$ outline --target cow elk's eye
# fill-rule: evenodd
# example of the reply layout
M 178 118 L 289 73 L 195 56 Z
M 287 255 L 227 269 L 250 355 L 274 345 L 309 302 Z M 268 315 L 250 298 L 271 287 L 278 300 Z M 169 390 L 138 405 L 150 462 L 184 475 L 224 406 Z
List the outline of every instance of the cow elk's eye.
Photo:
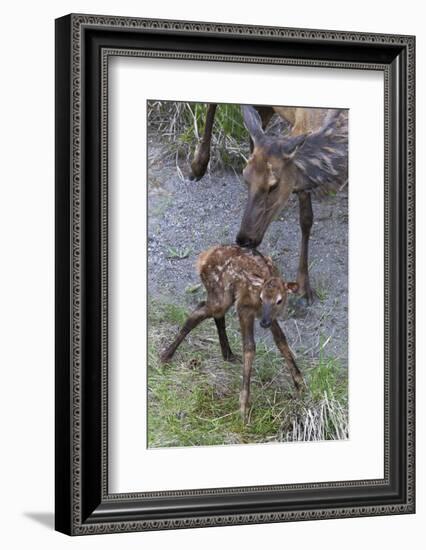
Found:
M 278 305 L 280 305 L 282 302 L 282 298 L 278 298 L 277 302 L 275 303 Z

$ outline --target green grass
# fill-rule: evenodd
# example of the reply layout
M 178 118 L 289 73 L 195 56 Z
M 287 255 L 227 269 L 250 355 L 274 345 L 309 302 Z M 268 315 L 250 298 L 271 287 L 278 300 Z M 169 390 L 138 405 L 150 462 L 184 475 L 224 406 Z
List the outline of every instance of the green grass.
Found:
M 348 388 L 347 369 L 342 369 L 337 358 L 326 357 L 323 350 L 328 341 L 321 339 L 319 358 L 318 362 L 306 370 L 305 377 L 309 392 L 303 404 L 294 416 L 292 422 L 293 428 L 286 440 L 317 440 L 346 439 L 348 435 Z
M 168 153 L 172 156 L 190 161 L 193 156 L 196 147 L 203 134 L 206 118 L 207 104 L 164 101 L 149 101 L 148 106 L 148 118 L 150 134 L 167 146 Z M 249 152 L 249 137 L 243 123 L 240 105 L 219 104 L 216 111 L 213 129 L 210 164 L 210 168 L 232 168 L 236 170 L 241 169 L 244 165 Z
M 202 289 L 202 285 L 198 283 L 196 284 L 190 284 L 185 288 L 185 292 L 188 294 L 192 294 L 194 295 L 201 291 Z
M 327 299 L 328 295 L 328 290 L 324 287 L 318 286 L 318 284 L 315 288 L 315 293 L 318 299 L 322 302 L 323 302 Z
M 162 217 L 169 206 L 172 199 L 168 196 L 156 196 L 155 199 L 150 202 L 150 217 L 154 218 L 158 218 Z
M 162 365 L 159 360 L 159 351 L 170 342 L 185 319 L 195 297 L 187 294 L 188 307 L 152 300 L 149 305 L 148 382 L 148 446 L 156 447 L 233 444 L 308 440 L 341 439 L 348 437 L 347 403 L 347 370 L 341 368 L 337 359 L 325 356 L 323 344 L 317 363 L 299 363 L 308 387 L 301 398 L 296 395 L 282 359 L 275 347 L 267 341 L 258 341 L 251 385 L 251 406 L 248 425 L 244 425 L 239 414 L 239 394 L 242 370 L 241 365 L 225 363 L 222 359 L 213 320 L 206 321 L 191 333 L 178 350 L 170 365 Z M 237 321 L 234 314 L 228 314 L 227 319 L 229 341 L 234 352 L 241 355 L 241 344 Z
M 188 247 L 180 248 L 173 247 L 169 247 L 168 250 L 168 256 L 166 256 L 170 259 L 183 259 L 187 258 L 190 254 L 192 250 Z
M 329 286 L 328 281 L 321 279 L 317 280 L 316 279 L 314 286 L 315 290 L 315 294 L 321 303 L 322 302 L 326 301 L 329 295 Z

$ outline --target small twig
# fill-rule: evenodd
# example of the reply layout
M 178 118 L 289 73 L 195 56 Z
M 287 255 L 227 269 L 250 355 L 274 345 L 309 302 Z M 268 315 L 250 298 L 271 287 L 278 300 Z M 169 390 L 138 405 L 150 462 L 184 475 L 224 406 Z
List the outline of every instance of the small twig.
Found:
M 181 170 L 178 164 L 178 151 L 176 151 L 176 169 L 179 177 L 181 181 L 185 181 L 185 179 Z
M 299 341 L 302 342 L 301 336 L 297 322 L 294 318 L 293 321 L 294 319 L 294 323 L 296 327 L 297 332 L 299 337 Z
M 348 184 L 348 180 L 346 180 L 339 188 L 339 192 L 343 190 Z
M 217 343 L 217 340 L 213 338 L 205 337 L 201 337 L 200 335 L 199 340 L 202 341 L 209 343 Z
M 239 411 L 233 411 L 222 416 L 214 418 L 205 418 L 198 416 L 196 418 L 202 421 L 211 422 L 215 422 L 224 418 L 227 417 L 231 416 L 237 413 Z
M 321 346 L 321 349 L 324 349 L 331 339 L 331 334 Z

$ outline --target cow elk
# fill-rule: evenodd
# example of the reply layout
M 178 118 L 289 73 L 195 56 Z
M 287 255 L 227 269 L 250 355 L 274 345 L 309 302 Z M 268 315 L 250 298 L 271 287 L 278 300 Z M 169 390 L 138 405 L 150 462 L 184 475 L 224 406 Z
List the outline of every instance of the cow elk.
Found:
M 297 278 L 299 293 L 310 305 L 315 297 L 310 284 L 308 265 L 308 245 L 313 219 L 311 195 L 324 195 L 339 188 L 347 182 L 348 146 L 348 110 L 283 107 L 255 106 L 243 105 L 242 109 L 243 119 L 251 139 L 251 155 L 243 172 L 243 176 L 248 188 L 248 196 L 236 242 L 243 247 L 256 248 L 262 241 L 266 231 L 274 218 L 286 204 L 291 194 L 296 192 L 299 202 L 299 213 L 301 232 L 301 244 Z M 192 179 L 200 179 L 206 171 L 210 156 L 210 147 L 216 104 L 209 104 L 204 132 L 197 149 L 191 167 Z M 280 136 L 268 135 L 265 128 L 275 112 L 290 125 L 290 130 L 288 134 Z
M 251 370 L 255 354 L 254 325 L 255 317 L 260 318 L 260 325 L 264 328 L 270 328 L 275 342 L 287 364 L 295 387 L 299 393 L 304 386 L 304 380 L 277 319 L 282 312 L 286 302 L 287 294 L 297 292 L 299 284 L 283 281 L 271 259 L 254 250 L 232 245 L 230 246 L 215 246 L 202 253 L 198 258 L 197 267 L 201 280 L 207 291 L 207 299 L 199 304 L 189 316 L 173 343 L 162 352 L 161 360 L 166 363 L 171 360 L 176 350 L 190 331 L 206 319 L 213 318 L 217 328 L 221 350 L 224 360 L 235 363 L 238 359 L 230 348 L 225 325 L 225 314 L 234 303 L 238 314 L 243 344 L 243 378 L 240 396 L 240 409 L 244 422 L 248 419 Z

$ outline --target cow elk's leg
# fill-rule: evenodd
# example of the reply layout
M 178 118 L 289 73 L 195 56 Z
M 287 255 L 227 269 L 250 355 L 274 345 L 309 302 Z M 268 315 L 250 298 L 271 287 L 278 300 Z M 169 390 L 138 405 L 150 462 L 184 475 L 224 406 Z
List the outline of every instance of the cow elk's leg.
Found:
M 305 387 L 305 383 L 302 375 L 299 369 L 296 364 L 294 357 L 288 345 L 286 337 L 279 324 L 277 320 L 272 320 L 271 331 L 275 342 L 280 352 L 284 358 L 289 368 L 293 381 L 296 390 L 300 393 L 303 389 Z
M 221 350 L 223 358 L 225 361 L 233 363 L 241 362 L 241 358 L 233 354 L 229 344 L 229 341 L 227 336 L 226 329 L 225 316 L 216 318 L 214 318 L 218 333 Z
M 201 302 L 188 318 L 172 344 L 169 346 L 161 353 L 160 358 L 163 363 L 166 363 L 171 360 L 175 352 L 184 339 L 189 333 L 193 329 L 206 319 L 212 316 L 209 307 L 205 302 Z
M 211 139 L 214 120 L 217 104 L 212 103 L 208 105 L 205 126 L 202 138 L 197 147 L 195 153 L 194 158 L 191 164 L 191 171 L 190 180 L 200 180 L 205 174 L 210 158 Z
M 242 308 L 238 311 L 243 343 L 243 377 L 242 386 L 240 394 L 240 411 L 244 423 L 246 423 L 248 419 L 250 392 L 250 382 L 252 366 L 255 354 L 254 327 L 254 316 L 253 312 L 244 308 Z
M 308 254 L 309 240 L 311 229 L 313 222 L 313 214 L 311 198 L 311 193 L 304 191 L 298 192 L 300 224 L 302 234 L 300 256 L 298 270 L 297 281 L 299 285 L 299 294 L 306 299 L 309 306 L 314 302 L 314 291 L 311 289 L 309 277 L 308 258 Z

